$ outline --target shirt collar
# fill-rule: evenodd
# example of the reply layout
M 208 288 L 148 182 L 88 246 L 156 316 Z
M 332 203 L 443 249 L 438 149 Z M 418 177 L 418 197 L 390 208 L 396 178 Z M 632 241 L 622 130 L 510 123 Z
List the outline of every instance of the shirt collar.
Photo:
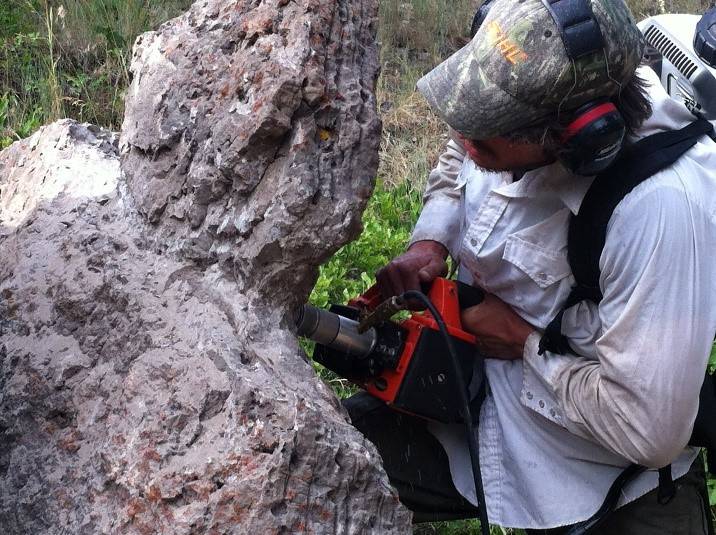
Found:
M 555 163 L 529 171 L 518 181 L 512 181 L 512 174 L 508 172 L 502 173 L 502 184 L 493 190 L 497 194 L 510 198 L 527 197 L 525 198 L 558 197 L 566 207 L 574 214 L 578 213 L 583 199 L 594 178 L 575 175 L 564 168 L 563 164 Z
M 688 110 L 684 104 L 670 97 L 662 85 L 658 76 L 653 69 L 647 66 L 641 66 L 636 73 L 646 82 L 646 89 L 650 99 L 653 113 L 644 123 L 635 135 L 628 138 L 629 143 L 659 132 L 683 128 L 697 118 Z
M 557 196 L 571 212 L 576 215 L 587 192 L 595 177 L 576 175 L 567 170 L 561 163 L 555 163 L 529 171 L 519 181 L 513 181 L 511 172 L 500 173 L 502 184 L 492 190 L 507 198 Z M 638 69 L 638 75 L 644 79 L 654 112 L 644 123 L 636 134 L 628 139 L 626 143 L 632 143 L 642 138 L 662 131 L 682 128 L 694 120 L 694 117 L 684 105 L 669 97 L 655 72 L 649 66 L 643 66 Z

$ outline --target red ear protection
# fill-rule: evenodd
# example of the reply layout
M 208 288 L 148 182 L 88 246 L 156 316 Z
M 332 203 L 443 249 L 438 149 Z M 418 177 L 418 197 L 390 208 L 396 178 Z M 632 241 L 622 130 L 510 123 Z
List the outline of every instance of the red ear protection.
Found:
M 576 135 L 577 135 L 585 129 L 590 127 L 596 121 L 611 113 L 618 112 L 614 104 L 610 102 L 602 102 L 595 105 L 590 103 L 586 108 L 580 108 L 577 112 L 578 116 L 570 123 L 566 127 L 562 134 L 561 138 L 562 142 L 567 142 Z
M 576 110 L 571 121 L 565 128 L 561 135 L 562 147 L 558 155 L 561 162 L 574 173 L 580 175 L 597 175 L 611 165 L 620 152 L 625 134 L 625 124 L 621 115 L 613 103 L 607 100 L 589 102 Z
M 603 171 L 614 161 L 621 149 L 626 130 L 623 118 L 612 102 L 607 99 L 602 99 L 589 102 L 570 114 L 572 120 L 566 127 L 562 135 L 562 147 L 557 156 L 563 164 L 575 174 L 584 175 L 594 175 Z M 573 61 L 594 54 L 603 54 L 604 42 L 598 22 L 592 10 L 590 0 L 542 0 L 559 31 L 568 57 Z M 472 23 L 471 32 L 473 38 L 488 15 L 493 0 L 486 0 L 477 11 Z

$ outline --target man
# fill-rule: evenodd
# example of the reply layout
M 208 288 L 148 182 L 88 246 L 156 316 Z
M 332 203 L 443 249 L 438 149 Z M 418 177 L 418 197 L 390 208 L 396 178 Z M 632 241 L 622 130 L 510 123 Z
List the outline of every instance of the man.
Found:
M 574 281 L 566 255 L 568 221 L 578 210 L 593 177 L 576 175 L 560 163 L 560 132 L 584 103 L 603 96 L 616 104 L 627 123 L 628 143 L 660 131 L 681 128 L 694 119 L 685 107 L 670 99 L 648 68 L 640 67 L 643 41 L 627 7 L 619 0 L 593 0 L 591 7 L 604 41 L 602 50 L 573 60 L 549 5 L 538 0 L 495 0 L 473 41 L 419 81 L 418 88 L 434 109 L 456 132 L 429 179 L 424 206 L 408 250 L 376 275 L 384 296 L 399 294 L 446 273 L 447 254 L 460 264 L 459 279 L 482 287 L 489 294 L 484 303 L 463 313 L 464 327 L 475 334 L 486 362 L 489 391 L 480 411 L 479 440 L 483 483 L 490 522 L 507 527 L 527 528 L 530 533 L 559 533 L 596 513 L 614 479 L 632 462 L 651 468 L 623 489 L 620 506 L 598 533 L 647 535 L 660 533 L 697 534 L 712 533 L 702 462 L 695 448 L 686 447 L 698 407 L 698 396 L 716 327 L 716 271 L 711 255 L 716 246 L 716 144 L 705 136 L 673 165 L 640 184 L 620 202 L 611 218 L 600 262 L 603 299 L 598 305 L 585 301 L 565 311 L 561 330 L 576 355 L 538 354 L 540 334 L 561 308 Z M 345 402 L 354 422 L 378 447 L 391 480 L 418 521 L 472 517 L 477 503 L 463 427 L 428 423 L 393 412 L 363 394 Z M 657 469 L 671 464 L 677 495 L 665 506 L 656 502 Z

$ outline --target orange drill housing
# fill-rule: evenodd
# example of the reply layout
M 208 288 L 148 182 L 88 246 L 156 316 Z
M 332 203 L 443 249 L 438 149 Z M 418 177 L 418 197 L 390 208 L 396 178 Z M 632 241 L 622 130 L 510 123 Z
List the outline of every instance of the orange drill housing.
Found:
M 401 346 L 399 356 L 396 361 L 384 367 L 375 375 L 346 377 L 376 397 L 397 409 L 433 420 L 448 422 L 461 421 L 454 367 L 444 338 L 435 319 L 429 311 L 412 313 L 409 318 L 397 323 Z M 439 278 L 432 283 L 427 296 L 442 317 L 457 353 L 458 362 L 468 383 L 477 369 L 480 374 L 482 361 L 475 348 L 475 337 L 461 329 L 461 309 L 478 304 L 483 298 L 482 290 L 455 281 Z M 350 310 L 355 311 L 355 316 L 372 311 L 383 301 L 377 286 L 373 286 L 364 294 L 349 303 Z M 339 361 L 345 362 L 346 356 L 318 345 L 313 357 L 330 369 L 346 372 L 338 365 Z M 347 307 L 335 307 L 345 314 Z M 381 344 L 379 327 L 377 344 Z

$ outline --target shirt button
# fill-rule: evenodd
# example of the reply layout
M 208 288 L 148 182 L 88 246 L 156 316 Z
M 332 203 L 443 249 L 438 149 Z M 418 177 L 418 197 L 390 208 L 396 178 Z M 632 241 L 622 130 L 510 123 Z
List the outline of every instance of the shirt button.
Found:
M 546 273 L 542 272 L 541 271 L 538 275 L 538 278 L 543 281 L 547 279 L 547 277 Z
M 555 410 L 554 409 L 550 409 L 550 414 L 551 416 L 556 418 L 557 415 Z
M 531 392 L 527 392 L 526 395 L 527 399 L 529 399 L 529 400 L 533 399 L 533 394 Z
M 545 404 L 544 401 L 540 400 L 539 403 L 540 408 L 544 408 Z
M 478 242 L 477 241 L 475 238 L 473 238 L 470 240 L 470 244 L 474 247 L 476 247 Z

